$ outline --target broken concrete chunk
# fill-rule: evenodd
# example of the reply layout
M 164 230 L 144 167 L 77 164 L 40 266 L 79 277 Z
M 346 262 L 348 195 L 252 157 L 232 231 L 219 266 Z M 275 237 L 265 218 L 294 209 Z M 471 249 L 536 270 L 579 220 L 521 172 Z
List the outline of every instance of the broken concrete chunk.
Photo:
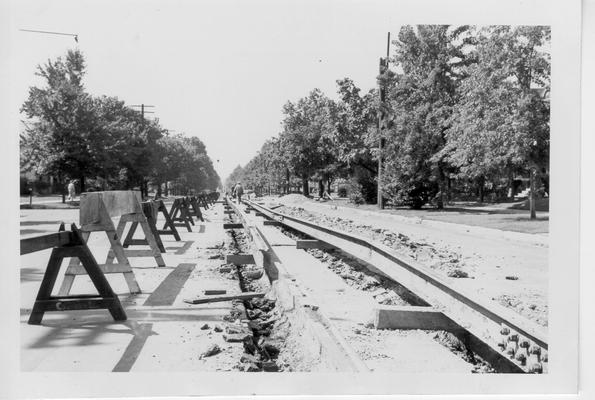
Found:
M 223 330 L 219 325 L 215 325 L 214 330 L 216 332 L 222 332 Z
M 259 309 L 256 309 L 252 310 L 247 310 L 247 315 L 248 313 L 249 318 L 254 319 L 255 319 L 261 316 L 264 313 Z
M 273 361 L 267 361 L 261 363 L 263 371 L 268 372 L 278 372 L 279 370 L 279 368 L 277 364 Z
M 251 279 L 255 280 L 260 279 L 263 275 L 264 271 L 261 269 L 259 270 L 250 270 L 245 272 L 245 276 L 247 279 Z
M 459 269 L 454 269 L 450 271 L 447 274 L 448 277 L 459 278 L 468 278 L 468 273 Z
M 210 329 L 209 325 L 207 324 L 205 324 L 199 329 L 204 330 Z
M 232 324 L 234 325 L 230 325 L 226 326 L 225 330 L 227 334 L 244 334 L 249 333 L 249 329 L 248 328 L 238 324 Z
M 257 372 L 261 370 L 256 364 L 252 363 L 246 363 L 245 365 L 244 363 L 243 370 L 245 372 Z
M 239 333 L 237 334 L 224 334 L 223 337 L 226 342 L 235 343 L 243 342 L 246 337 L 251 337 L 251 333 Z
M 257 358 L 256 356 L 249 354 L 245 353 L 241 356 L 240 361 L 240 362 L 245 363 L 252 363 L 257 365 L 258 366 L 260 362 Z
M 216 344 L 213 344 L 209 346 L 209 347 L 206 351 L 201 354 L 200 358 L 210 357 L 217 354 L 221 352 L 221 351 L 220 347 Z

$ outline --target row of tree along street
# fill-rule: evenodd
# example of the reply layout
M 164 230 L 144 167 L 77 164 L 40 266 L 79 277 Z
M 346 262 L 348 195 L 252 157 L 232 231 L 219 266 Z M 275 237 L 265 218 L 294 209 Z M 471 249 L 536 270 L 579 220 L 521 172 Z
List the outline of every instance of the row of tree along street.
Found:
M 44 87 L 31 87 L 28 98 L 23 105 L 21 111 L 27 118 L 23 123 L 25 128 L 21 136 L 21 172 L 31 172 L 38 176 L 56 178 L 61 192 L 68 180 L 76 180 L 81 191 L 97 189 L 103 190 L 140 188 L 146 196 L 149 183 L 157 186 L 158 196 L 163 188 L 166 196 L 169 189 L 184 194 L 191 190 L 197 191 L 214 190 L 219 186 L 220 180 L 200 138 L 171 134 L 155 120 L 148 120 L 137 110 L 128 107 L 116 97 L 94 96 L 86 92 L 83 82 L 85 64 L 82 52 L 70 50 L 65 56 L 38 67 L 38 74 L 45 82 Z
M 286 193 L 301 186 L 304 195 L 309 195 L 309 181 L 318 181 L 320 196 L 337 179 L 342 179 L 353 202 L 377 202 L 378 158 L 382 157 L 381 189 L 385 201 L 419 207 L 431 200 L 440 208 L 445 200 L 474 198 L 484 202 L 484 195 L 500 200 L 511 197 L 530 181 L 535 193 L 548 193 L 549 143 L 550 28 L 541 26 L 494 26 L 486 27 L 423 25 L 402 27 L 391 47 L 392 58 L 382 61 L 377 88 L 364 93 L 348 78 L 338 80 L 338 100 L 332 100 L 316 88 L 298 102 L 288 102 L 283 108 L 283 132 L 265 143 L 258 154 L 244 167 L 238 166 L 228 179 L 226 187 L 238 181 L 258 192 Z

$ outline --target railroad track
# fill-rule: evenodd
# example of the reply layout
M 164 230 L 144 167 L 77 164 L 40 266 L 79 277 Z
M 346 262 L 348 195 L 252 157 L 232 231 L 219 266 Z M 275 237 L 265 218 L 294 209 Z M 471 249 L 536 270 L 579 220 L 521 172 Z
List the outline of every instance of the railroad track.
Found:
M 393 249 L 358 235 L 340 231 L 285 214 L 253 201 L 244 201 L 246 210 L 227 200 L 228 213 L 236 216 L 239 221 L 234 227 L 242 226 L 252 242 L 255 262 L 267 269 L 267 264 L 274 256 L 272 247 L 263 232 L 262 226 L 271 225 L 281 226 L 303 233 L 314 240 L 297 242 L 298 248 L 336 248 L 372 266 L 384 276 L 413 293 L 423 301 L 426 309 L 431 309 L 431 313 L 421 313 L 418 306 L 399 310 L 397 317 L 408 321 L 409 329 L 417 328 L 415 319 L 419 319 L 418 330 L 428 326 L 453 332 L 474 352 L 489 363 L 497 372 L 534 373 L 547 372 L 547 335 L 542 327 L 504 307 L 477 297 L 477 295 L 455 288 L 427 267 L 410 258 L 396 253 Z M 247 217 L 246 212 L 253 211 L 265 219 L 258 223 Z

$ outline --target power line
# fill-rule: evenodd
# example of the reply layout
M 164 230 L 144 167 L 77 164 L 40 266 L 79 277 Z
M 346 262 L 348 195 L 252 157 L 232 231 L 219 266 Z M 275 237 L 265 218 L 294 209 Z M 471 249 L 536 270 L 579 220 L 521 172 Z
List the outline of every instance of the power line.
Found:
M 140 107 L 141 109 L 141 113 L 143 121 L 144 121 L 145 117 L 143 116 L 147 113 L 155 113 L 152 111 L 146 111 L 145 108 L 147 108 L 156 107 L 153 105 L 149 105 L 141 104 L 139 105 L 132 105 L 129 107 Z
M 70 36 L 74 38 L 75 42 L 79 43 L 78 42 L 78 34 L 66 33 L 61 32 L 45 31 L 37 30 L 23 29 L 19 29 L 20 31 L 27 32 L 36 33 L 49 34 L 66 36 Z

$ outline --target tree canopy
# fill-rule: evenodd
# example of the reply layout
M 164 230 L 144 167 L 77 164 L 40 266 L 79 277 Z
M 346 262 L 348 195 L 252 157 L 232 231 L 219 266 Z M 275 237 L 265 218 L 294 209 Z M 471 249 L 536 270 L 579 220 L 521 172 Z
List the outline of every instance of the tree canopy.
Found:
M 140 112 L 129 107 L 116 97 L 90 95 L 84 88 L 85 63 L 83 53 L 77 50 L 69 50 L 65 56 L 38 66 L 37 73 L 46 84 L 42 87 L 31 87 L 28 96 L 21 109 L 26 118 L 24 122 L 25 128 L 21 135 L 21 166 L 23 171 L 32 171 L 39 175 L 53 175 L 61 182 L 67 179 L 79 179 L 81 191 L 86 191 L 86 180 L 101 181 L 103 189 L 118 189 L 138 187 L 142 190 L 149 181 L 158 185 L 171 181 L 185 191 L 215 190 L 221 183 L 204 146 L 198 137 L 169 136 L 167 130 L 154 120 L 145 120 Z
M 330 183 L 335 178 L 344 178 L 368 202 L 376 201 L 376 192 L 379 156 L 383 161 L 382 193 L 384 197 L 396 204 L 410 204 L 416 208 L 433 199 L 439 208 L 452 192 L 471 195 L 479 193 L 481 202 L 487 183 L 497 197 L 511 192 L 512 178 L 538 172 L 546 178 L 549 165 L 549 92 L 550 61 L 549 56 L 550 28 L 542 26 L 493 26 L 483 27 L 436 25 L 402 26 L 392 45 L 392 57 L 378 75 L 378 87 L 363 93 L 349 77 L 337 80 L 337 100 L 332 100 L 317 88 L 295 102 L 287 102 L 283 108 L 283 127 L 277 138 L 267 141 L 259 153 L 246 166 L 235 168 L 231 181 L 240 179 L 256 190 L 267 188 L 284 193 L 301 181 L 303 194 L 308 195 L 308 180 Z M 379 146 L 381 137 L 383 143 L 381 152 Z

